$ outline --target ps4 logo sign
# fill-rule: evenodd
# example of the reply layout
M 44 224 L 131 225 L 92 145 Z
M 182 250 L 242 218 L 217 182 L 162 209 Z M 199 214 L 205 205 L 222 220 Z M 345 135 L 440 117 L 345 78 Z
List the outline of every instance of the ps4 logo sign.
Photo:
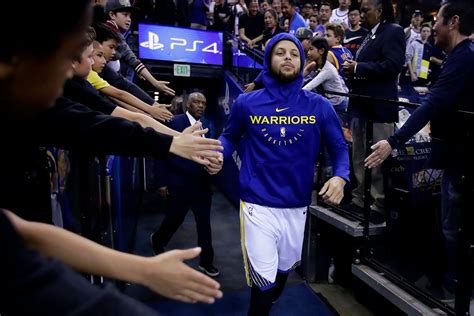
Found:
M 158 34 L 152 32 L 148 32 L 148 41 L 140 43 L 141 46 L 153 50 L 163 49 L 164 45 L 164 44 L 159 43 L 159 38 Z
M 183 47 L 185 51 L 192 52 L 199 50 L 202 52 L 212 53 L 215 54 L 219 54 L 220 52 L 217 47 L 218 47 L 216 42 L 210 44 L 204 47 L 204 41 L 200 40 L 196 40 L 192 41 L 189 46 L 187 40 L 183 38 L 179 38 L 171 37 L 170 40 L 169 50 L 175 50 L 180 48 L 178 47 Z M 149 48 L 151 50 L 163 50 L 165 45 L 160 43 L 158 34 L 152 32 L 148 32 L 148 41 L 142 42 L 139 45 L 145 48 Z

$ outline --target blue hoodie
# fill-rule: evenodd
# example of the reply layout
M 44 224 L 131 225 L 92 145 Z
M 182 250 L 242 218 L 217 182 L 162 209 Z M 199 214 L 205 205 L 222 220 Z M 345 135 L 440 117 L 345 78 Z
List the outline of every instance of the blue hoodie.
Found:
M 334 175 L 349 181 L 349 164 L 348 147 L 344 139 L 338 118 L 331 104 L 323 97 L 313 92 L 302 90 L 304 55 L 303 47 L 295 37 L 286 33 L 281 33 L 271 39 L 265 50 L 264 68 L 262 74 L 264 89 L 241 95 L 235 100 L 230 115 L 220 139 L 224 147 L 224 156 L 228 157 L 238 148 L 242 163 L 240 173 L 240 194 L 243 201 L 276 208 L 292 208 L 308 206 L 311 202 L 311 194 L 315 163 L 319 155 L 321 142 L 327 145 L 332 161 Z M 301 58 L 301 70 L 297 78 L 290 82 L 282 82 L 270 72 L 271 54 L 274 46 L 281 40 L 290 40 L 297 45 Z

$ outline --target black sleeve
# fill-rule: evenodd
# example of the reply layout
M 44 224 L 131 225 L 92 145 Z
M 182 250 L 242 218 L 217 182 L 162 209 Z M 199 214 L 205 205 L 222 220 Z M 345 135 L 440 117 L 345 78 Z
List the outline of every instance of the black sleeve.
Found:
M 23 240 L 0 208 L 0 251 L 2 255 L 0 262 L 0 280 L 2 280 L 0 312 L 6 315 L 15 315 L 20 313 L 24 315 L 75 315 L 79 316 L 104 315 L 157 315 L 154 311 L 142 304 L 120 293 L 114 288 L 107 286 L 101 289 L 88 283 L 85 278 L 67 268 L 54 259 L 45 259 L 38 253 L 27 248 Z
M 248 19 L 246 14 L 239 17 L 239 23 L 238 28 L 239 30 L 243 28 L 246 29 L 247 27 L 247 21 Z
M 173 137 L 158 133 L 150 128 L 143 128 L 138 124 L 124 119 L 102 114 L 94 111 L 83 105 L 61 97 L 55 107 L 39 115 L 32 125 L 34 132 L 31 137 L 35 137 L 38 144 L 58 147 L 68 149 L 76 149 L 96 154 L 111 154 L 131 156 L 152 156 L 158 158 L 167 157 Z
M 381 53 L 377 59 L 372 61 L 362 62 L 357 63 L 355 75 L 375 79 L 390 78 L 398 75 L 401 71 L 401 69 L 405 61 L 406 51 L 406 43 L 404 37 L 403 28 L 398 27 L 387 30 L 387 37 L 383 42 L 381 49 Z
M 151 105 L 154 103 L 154 99 L 150 96 L 138 86 L 122 76 L 122 75 L 114 71 L 109 67 L 106 66 L 101 73 L 101 77 L 105 80 L 111 85 L 117 88 L 128 92 L 144 102 Z
M 434 86 L 430 88 L 430 93 L 423 100 L 421 106 L 416 109 L 405 123 L 394 135 L 389 137 L 388 141 L 392 148 L 399 148 L 405 144 L 408 140 L 425 126 L 429 121 L 438 120 L 443 117 L 447 118 L 450 112 L 456 111 L 456 103 L 455 105 L 456 96 L 460 94 L 465 82 L 472 78 L 472 60 L 470 64 L 466 61 L 470 58 L 469 54 L 462 54 L 454 57 L 448 58 Z
M 117 105 L 102 95 L 91 85 L 87 82 L 81 82 L 80 79 L 72 79 L 67 81 L 64 87 L 63 95 L 65 98 L 58 100 L 57 103 L 61 102 L 68 99 L 82 104 L 88 107 L 94 111 L 97 111 L 109 115 L 114 111 Z

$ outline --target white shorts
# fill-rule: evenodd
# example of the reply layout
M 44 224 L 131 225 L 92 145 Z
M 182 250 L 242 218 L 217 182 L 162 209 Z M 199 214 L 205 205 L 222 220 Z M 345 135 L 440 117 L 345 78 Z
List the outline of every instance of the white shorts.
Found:
M 241 201 L 240 213 L 241 235 L 241 243 L 244 260 L 247 282 L 249 286 L 255 285 L 264 290 L 274 286 L 277 272 L 287 273 L 296 267 L 300 263 L 303 244 L 307 207 L 293 208 L 273 208 L 245 202 Z

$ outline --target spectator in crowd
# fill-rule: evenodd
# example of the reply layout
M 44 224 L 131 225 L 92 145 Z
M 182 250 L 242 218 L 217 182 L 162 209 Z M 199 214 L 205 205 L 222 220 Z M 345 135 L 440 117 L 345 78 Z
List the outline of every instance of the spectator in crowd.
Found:
M 109 19 L 107 23 L 112 29 L 116 30 L 121 37 L 121 42 L 118 46 L 114 58 L 120 62 L 118 66 L 115 62 L 115 67 L 113 64 L 109 64 L 115 71 L 119 71 L 121 66 L 125 67 L 122 73 L 127 72 L 129 68 L 132 68 L 138 76 L 148 82 L 162 93 L 173 96 L 175 94 L 174 90 L 168 87 L 169 82 L 156 80 L 154 77 L 135 55 L 126 42 L 123 33 L 127 32 L 131 25 L 131 14 L 136 8 L 131 6 L 128 0 L 108 0 L 105 6 L 105 11 Z
M 351 93 L 385 99 L 398 100 L 398 77 L 405 60 L 405 42 L 403 30 L 399 25 L 393 24 L 394 20 L 393 8 L 390 0 L 363 0 L 360 7 L 362 23 L 370 30 L 356 54 L 355 60 L 346 60 L 343 66 L 344 72 L 350 79 Z M 353 116 L 351 127 L 353 140 L 352 151 L 352 158 L 354 173 L 357 180 L 357 186 L 352 192 L 352 202 L 351 206 L 360 211 L 364 204 L 364 172 L 364 162 L 366 150 L 366 129 L 370 119 L 373 124 L 373 141 L 376 142 L 393 134 L 394 128 L 393 122 L 398 121 L 398 106 L 378 100 L 367 101 L 360 98 L 351 98 L 349 102 L 349 110 Z M 371 208 L 383 216 L 385 212 L 385 197 L 383 176 L 381 168 L 374 168 L 372 171 L 371 196 L 374 201 Z
M 320 6 L 319 15 L 319 23 L 324 26 L 328 23 L 329 23 L 331 16 L 332 16 L 331 5 L 329 2 L 322 2 Z
M 268 1 L 264 0 L 265 1 L 260 2 L 260 7 L 259 12 L 263 15 L 270 7 L 271 9 L 271 6 Z
M 289 19 L 285 18 L 283 23 L 283 27 L 284 31 L 288 33 L 289 31 L 290 24 Z
M 365 167 L 374 168 L 378 166 L 389 156 L 393 149 L 401 147 L 417 132 L 430 121 L 432 138 L 431 143 L 432 150 L 429 159 L 429 168 L 444 169 L 441 184 L 441 224 L 446 243 L 448 269 L 447 280 L 443 286 L 452 292 L 456 280 L 459 287 L 464 287 L 459 283 L 468 281 L 455 276 L 458 239 L 462 230 L 462 223 L 467 221 L 465 217 L 470 210 L 472 200 L 474 167 L 473 169 L 471 149 L 474 134 L 472 113 L 474 112 L 474 95 L 472 91 L 474 84 L 474 45 L 469 38 L 474 30 L 474 6 L 472 1 L 466 0 L 446 1 L 439 10 L 434 28 L 436 34 L 435 43 L 448 54 L 435 84 L 430 88 L 430 92 L 422 102 L 421 106 L 415 110 L 406 122 L 394 135 L 376 143 L 370 148 L 374 151 L 365 159 Z M 466 301 L 456 301 L 456 306 L 462 307 L 465 311 L 469 309 L 469 297 Z
M 298 28 L 302 27 L 306 27 L 306 24 L 304 18 L 298 13 L 297 8 L 297 4 L 296 0 L 283 0 L 282 3 L 282 11 L 285 17 L 285 18 L 289 20 L 289 25 L 288 32 L 294 36 Z
M 113 71 L 110 67 L 105 66 L 101 73 L 101 77 L 111 85 L 117 88 L 128 92 L 142 101 L 150 105 L 158 105 L 153 98 L 148 95 L 148 94 L 135 84 L 118 72 Z M 102 46 L 103 55 L 106 61 L 110 61 L 114 57 L 117 47 L 121 41 L 121 39 L 119 35 L 105 24 L 100 23 L 92 25 L 95 32 L 95 38 Z M 166 115 L 166 110 L 162 112 Z
M 346 113 L 348 105 L 348 97 L 336 95 L 328 93 L 324 93 L 324 91 L 333 91 L 346 94 L 348 90 L 343 79 L 333 65 L 327 61 L 328 54 L 330 50 L 327 40 L 321 37 L 314 37 L 311 41 L 310 47 L 307 53 L 308 58 L 307 65 L 304 72 L 313 71 L 314 77 L 303 86 L 303 89 L 322 94 L 326 97 L 334 108 L 338 116 L 344 132 L 347 133 L 348 129 L 348 122 Z M 323 145 L 321 158 L 322 176 L 323 181 L 331 177 L 333 172 L 330 156 L 326 146 Z M 307 78 L 305 76 L 305 83 Z
M 432 51 L 432 47 L 428 40 L 431 34 L 431 26 L 428 24 L 423 24 L 421 27 L 421 34 L 420 38 L 413 41 L 411 43 L 407 48 L 406 53 L 406 62 L 408 67 L 408 71 L 411 81 L 413 85 L 418 85 L 425 86 L 428 82 L 429 67 L 431 58 Z
M 258 7 L 258 3 L 256 0 L 252 0 L 248 5 L 249 10 L 248 14 L 244 15 L 239 18 L 239 35 L 240 39 L 246 42 L 249 48 L 258 47 L 263 37 L 263 32 L 265 28 L 264 18 L 263 14 L 259 12 Z
M 309 21 L 309 29 L 313 32 L 313 36 L 324 37 L 325 35 L 325 27 L 320 24 L 318 24 L 318 15 L 316 14 L 314 14 L 310 16 Z
M 281 1 L 282 0 L 273 0 L 271 4 L 273 9 L 276 11 L 278 19 L 278 24 L 283 30 L 284 22 L 285 18 L 282 12 Z
M 63 97 L 57 101 L 56 105 L 60 105 L 64 103 L 68 104 L 72 101 L 85 105 L 93 110 L 117 117 L 121 117 L 138 123 L 143 127 L 150 127 L 161 133 L 173 136 L 181 134 L 167 127 L 143 112 L 139 113 L 135 111 L 128 110 L 119 106 L 100 94 L 86 79 L 92 69 L 92 65 L 97 57 L 93 58 L 93 52 L 94 30 L 90 27 L 86 35 L 86 46 L 82 53 L 75 56 L 72 65 L 74 75 L 72 79 L 67 80 L 63 92 Z M 113 35 L 114 32 L 109 30 Z
M 410 25 L 406 28 L 404 29 L 406 41 L 406 45 L 407 47 L 415 40 L 420 38 L 421 26 L 424 20 L 423 14 L 421 10 L 415 10 L 412 16 Z
M 173 116 L 167 109 L 167 105 L 157 104 L 149 105 L 128 92 L 117 88 L 111 85 L 100 77 L 100 74 L 106 65 L 107 62 L 104 56 L 103 46 L 99 42 L 95 41 L 93 43 L 93 56 L 94 62 L 92 66 L 92 69 L 87 77 L 87 79 L 91 85 L 95 88 L 102 94 L 108 97 L 132 111 L 137 109 L 142 112 L 149 114 L 154 118 L 163 121 L 163 122 L 171 120 Z
M 314 91 L 321 86 L 326 91 L 333 91 L 347 94 L 348 90 L 343 80 L 334 66 L 330 63 L 327 60 L 329 50 L 329 46 L 327 40 L 321 37 L 316 37 L 312 39 L 307 55 L 308 59 L 315 68 L 319 70 L 318 74 L 302 88 L 305 90 Z M 327 98 L 334 108 L 341 119 L 345 115 L 348 105 L 348 97 L 342 96 L 327 94 Z
M 214 20 L 213 29 L 218 31 L 227 32 L 232 32 L 234 28 L 234 14 L 231 8 L 228 4 L 227 0 L 216 0 L 213 13 Z
M 306 25 L 306 27 L 309 27 L 309 20 L 311 16 L 312 14 L 313 16 L 313 5 L 309 2 L 308 2 L 304 4 L 302 11 L 302 16 L 305 21 Z
M 276 11 L 272 9 L 268 9 L 265 13 L 264 15 L 265 29 L 263 33 L 262 46 L 263 50 L 264 49 L 267 42 L 269 40 L 274 36 L 280 33 L 283 33 L 284 31 L 283 29 L 279 27 L 277 20 L 277 15 Z
M 329 20 L 330 23 L 341 24 L 345 30 L 349 27 L 348 17 L 349 9 L 351 5 L 351 0 L 339 0 L 339 7 L 332 10 L 332 12 L 331 16 Z
M 248 9 L 245 0 L 240 0 L 234 4 L 233 8 L 234 20 L 235 18 L 234 27 L 234 33 L 235 35 L 239 34 L 239 20 L 241 16 L 248 14 Z
M 190 27 L 194 29 L 206 30 L 207 28 L 207 12 L 209 12 L 209 7 L 210 5 L 208 0 L 192 0 L 189 6 L 190 6 Z
M 345 61 L 353 59 L 352 53 L 346 48 L 341 45 L 343 42 L 345 34 L 343 26 L 340 24 L 328 23 L 326 26 L 326 39 L 330 48 L 328 55 L 328 61 L 334 65 L 336 69 L 339 73 L 342 79 L 344 77 L 343 70 L 342 66 Z
M 311 40 L 313 37 L 313 33 L 309 29 L 305 27 L 300 27 L 302 28 L 298 28 L 295 34 L 295 36 L 301 43 L 303 47 L 305 53 L 307 56 L 307 53 L 311 44 Z
M 348 18 L 349 28 L 345 30 L 345 38 L 343 42 L 344 47 L 350 50 L 354 57 L 356 53 L 360 47 L 365 37 L 367 36 L 368 30 L 360 26 L 360 12 L 358 6 L 354 6 L 349 9 Z

